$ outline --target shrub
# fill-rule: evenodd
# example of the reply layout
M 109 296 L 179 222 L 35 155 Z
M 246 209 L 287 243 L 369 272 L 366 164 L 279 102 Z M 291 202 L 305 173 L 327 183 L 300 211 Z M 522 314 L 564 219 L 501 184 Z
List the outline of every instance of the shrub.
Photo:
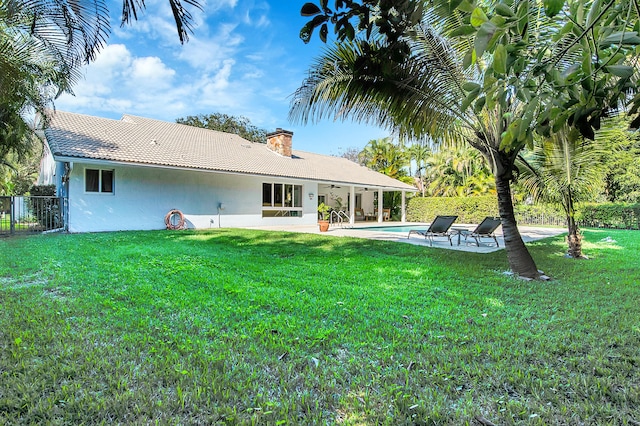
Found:
M 55 185 L 33 185 L 30 189 L 31 198 L 29 202 L 33 215 L 45 230 L 61 228 L 62 224 L 61 206 L 58 198 L 54 198 L 56 195 L 56 189 Z

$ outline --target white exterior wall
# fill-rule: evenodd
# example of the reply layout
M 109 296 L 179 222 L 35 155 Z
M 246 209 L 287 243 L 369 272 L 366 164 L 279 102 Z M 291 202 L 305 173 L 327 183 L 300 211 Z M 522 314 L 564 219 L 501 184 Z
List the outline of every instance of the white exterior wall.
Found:
M 308 225 L 317 223 L 317 183 L 272 177 L 262 177 L 147 167 L 119 165 L 108 166 L 95 164 L 85 164 L 76 162 L 70 175 L 69 184 L 69 232 L 89 232 L 127 230 L 149 230 L 165 228 L 164 217 L 172 208 L 183 212 L 189 228 L 244 227 L 278 225 Z M 302 185 L 303 217 L 262 217 L 262 182 L 270 182 Z M 86 168 L 114 170 L 114 193 L 85 193 L 84 173 Z M 218 210 L 220 203 L 225 208 Z M 314 193 L 312 200 L 308 193 Z
M 373 213 L 377 207 L 378 206 L 374 206 L 374 191 L 372 190 L 368 190 L 370 191 L 366 191 L 362 192 L 362 207 L 364 211 L 365 214 L 373 214 Z
M 44 150 L 42 159 L 41 159 L 39 176 L 37 181 L 39 185 L 56 185 L 57 196 L 65 196 L 64 192 L 63 192 L 62 177 L 64 173 L 64 164 L 60 162 L 55 161 L 47 144 L 44 144 Z

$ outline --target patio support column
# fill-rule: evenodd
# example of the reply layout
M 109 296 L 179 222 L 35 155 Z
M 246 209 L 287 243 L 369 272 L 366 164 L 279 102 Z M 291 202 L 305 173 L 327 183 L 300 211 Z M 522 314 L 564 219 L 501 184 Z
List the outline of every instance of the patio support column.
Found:
M 383 190 L 382 188 L 378 190 L 378 205 L 377 209 L 378 213 L 377 221 L 380 223 L 384 222 L 383 221 Z
M 350 194 L 349 213 L 350 223 L 353 224 L 355 223 L 355 188 L 354 186 L 350 186 Z
M 403 223 L 406 222 L 406 192 L 403 190 L 401 193 L 401 220 Z

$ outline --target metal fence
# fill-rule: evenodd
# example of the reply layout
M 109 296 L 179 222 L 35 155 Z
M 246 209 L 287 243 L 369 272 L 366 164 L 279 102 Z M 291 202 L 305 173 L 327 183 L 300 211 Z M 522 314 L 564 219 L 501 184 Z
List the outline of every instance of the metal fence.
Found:
M 576 221 L 580 228 L 595 228 L 618 229 L 640 230 L 640 215 L 635 214 L 631 209 L 613 217 L 598 218 L 588 217 L 583 217 Z M 526 213 L 518 212 L 516 215 L 517 224 L 522 225 L 559 226 L 567 227 L 567 220 L 565 216 L 559 215 L 539 213 Z
M 560 215 L 540 213 L 522 212 L 518 212 L 515 214 L 518 225 L 523 225 L 558 226 L 567 226 L 566 216 Z
M 39 233 L 49 231 L 62 231 L 67 229 L 67 218 L 68 208 L 67 199 L 63 197 L 39 196 L 0 196 L 0 235 L 12 235 L 20 233 Z

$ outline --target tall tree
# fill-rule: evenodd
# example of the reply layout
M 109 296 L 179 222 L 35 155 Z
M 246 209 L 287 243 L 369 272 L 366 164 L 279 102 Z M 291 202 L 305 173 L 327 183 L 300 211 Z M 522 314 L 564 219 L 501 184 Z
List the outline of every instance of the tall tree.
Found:
M 21 195 L 25 194 L 38 178 L 42 153 L 42 144 L 34 141 L 33 148 L 28 154 L 20 158 L 15 154 L 10 154 L 4 159 L 0 161 L 0 195 Z
M 37 13 L 29 8 L 30 4 L 24 5 L 9 1 L 0 3 L 0 158 L 5 159 L 10 152 L 20 157 L 29 152 L 32 132 L 30 124 L 25 118 L 27 113 L 34 112 L 43 114 L 53 98 L 64 91 L 69 91 L 70 86 L 80 75 L 78 71 L 83 59 L 84 49 L 87 45 L 86 39 L 96 34 L 91 28 L 90 22 L 83 26 L 69 18 L 69 22 L 61 22 L 63 18 L 47 21 L 36 17 Z M 71 10 L 59 11 L 52 7 L 39 12 L 48 12 L 54 16 L 68 16 Z M 81 17 L 81 8 L 73 17 Z
M 518 151 L 533 143 L 534 129 L 548 136 L 567 124 L 576 127 L 585 137 L 592 137 L 606 111 L 630 100 L 629 93 L 635 90 L 634 48 L 640 41 L 633 24 L 639 15 L 632 1 L 608 2 L 575 0 L 534 3 L 527 0 L 499 2 L 438 2 L 426 11 L 419 25 L 415 25 L 415 15 L 421 10 L 422 2 L 404 1 L 397 9 L 394 2 L 379 1 L 349 2 L 340 2 L 344 10 L 303 6 L 303 15 L 314 16 L 307 26 L 322 28 L 331 21 L 340 39 L 349 41 L 330 48 L 313 66 L 311 73 L 293 98 L 291 116 L 303 122 L 334 113 L 338 119 L 350 115 L 358 120 L 372 122 L 396 129 L 412 138 L 455 134 L 480 151 L 488 160 L 494 173 L 507 254 L 511 269 L 519 275 L 536 279 L 540 274 L 518 231 L 512 206 L 510 184 Z M 369 20 L 364 10 L 395 10 L 396 18 Z M 359 19 L 359 26 L 370 31 L 361 38 L 349 30 L 353 18 Z
M 349 147 L 338 155 L 340 157 L 345 158 L 353 162 L 362 165 L 365 165 L 360 162 L 360 155 L 361 151 L 359 148 L 355 147 Z
M 393 178 L 404 182 L 408 184 L 413 184 L 413 178 L 407 175 L 407 167 L 409 162 L 409 158 L 403 146 L 394 142 L 391 137 L 379 139 L 370 140 L 359 155 L 361 163 L 367 167 Z M 401 201 L 401 193 L 394 191 L 383 193 L 383 204 L 385 208 L 390 208 L 393 214 L 397 214 Z
M 373 140 L 369 141 L 361 153 L 361 157 L 364 165 L 374 170 L 396 179 L 406 176 L 405 168 L 408 166 L 408 157 L 400 145 L 395 144 L 391 138 L 386 138 Z
M 425 196 L 425 183 L 424 178 L 426 167 L 426 162 L 431 152 L 430 148 L 424 143 L 414 142 L 408 149 L 409 158 L 411 162 L 415 162 L 416 168 L 415 176 L 418 180 L 418 187 L 420 190 L 423 197 Z M 411 170 L 410 171 L 410 175 L 412 175 Z
M 264 129 L 259 128 L 252 124 L 248 118 L 241 116 L 237 117 L 220 113 L 214 113 L 206 115 L 188 116 L 184 118 L 175 119 L 177 123 L 229 133 L 235 134 L 245 139 L 255 142 L 262 143 L 266 143 L 266 136 L 268 132 Z

